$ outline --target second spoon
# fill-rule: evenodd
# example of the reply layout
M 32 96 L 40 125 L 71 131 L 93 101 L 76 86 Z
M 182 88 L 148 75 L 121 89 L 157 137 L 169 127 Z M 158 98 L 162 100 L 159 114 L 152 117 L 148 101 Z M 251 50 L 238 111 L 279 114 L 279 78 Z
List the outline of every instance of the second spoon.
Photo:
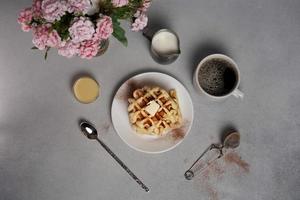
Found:
M 114 153 L 110 150 L 108 146 L 107 146 L 98 138 L 98 134 L 96 128 L 87 122 L 86 121 L 82 121 L 80 124 L 80 126 L 81 130 L 88 139 L 93 140 L 97 140 L 104 149 L 117 161 L 120 165 L 135 181 L 147 192 L 149 192 L 150 191 L 148 187 L 129 169 Z

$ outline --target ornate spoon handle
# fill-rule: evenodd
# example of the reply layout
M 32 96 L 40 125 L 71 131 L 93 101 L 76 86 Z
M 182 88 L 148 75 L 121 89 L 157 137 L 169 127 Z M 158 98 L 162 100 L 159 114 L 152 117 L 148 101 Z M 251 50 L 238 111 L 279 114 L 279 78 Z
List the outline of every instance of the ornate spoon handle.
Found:
M 97 139 L 96 139 L 105 150 L 116 160 L 119 164 L 133 179 L 147 192 L 149 192 L 150 191 L 148 187 L 131 171 L 115 154 L 111 151 L 109 147 L 104 144 L 98 137 Z

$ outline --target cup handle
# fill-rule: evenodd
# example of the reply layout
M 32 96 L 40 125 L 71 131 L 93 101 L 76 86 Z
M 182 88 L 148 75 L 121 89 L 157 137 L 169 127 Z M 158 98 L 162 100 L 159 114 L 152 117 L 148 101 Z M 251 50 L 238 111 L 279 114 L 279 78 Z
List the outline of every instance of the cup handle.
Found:
M 234 95 L 232 96 L 236 96 L 234 97 L 242 99 L 244 98 L 244 93 L 239 90 L 240 89 L 235 89 L 232 94 Z

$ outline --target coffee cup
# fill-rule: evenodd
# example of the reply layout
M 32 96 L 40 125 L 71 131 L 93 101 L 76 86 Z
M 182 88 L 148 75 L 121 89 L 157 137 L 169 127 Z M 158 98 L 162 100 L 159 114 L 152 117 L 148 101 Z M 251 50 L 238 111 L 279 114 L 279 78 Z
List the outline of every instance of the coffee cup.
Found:
M 243 99 L 244 95 L 238 88 L 240 83 L 240 72 L 237 65 L 234 60 L 227 56 L 222 54 L 212 54 L 202 59 L 198 65 L 194 74 L 193 81 L 194 86 L 198 93 L 206 96 L 210 99 L 215 100 L 223 100 L 231 96 L 237 97 L 238 98 Z

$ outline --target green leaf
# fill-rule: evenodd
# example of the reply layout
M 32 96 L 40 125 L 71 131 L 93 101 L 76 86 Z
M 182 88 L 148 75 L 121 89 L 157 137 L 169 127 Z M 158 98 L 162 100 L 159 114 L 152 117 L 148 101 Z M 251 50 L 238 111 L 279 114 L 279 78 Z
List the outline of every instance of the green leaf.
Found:
M 126 6 L 118 7 L 113 7 L 111 10 L 111 12 L 116 18 L 121 19 L 131 19 L 136 11 L 137 11 L 137 9 L 141 7 L 144 1 L 145 0 L 129 0 L 129 2 Z
M 35 46 L 34 46 L 30 49 L 35 50 L 39 49 Z
M 125 35 L 125 31 L 120 25 L 120 23 L 115 16 L 112 16 L 113 26 L 113 31 L 112 35 L 118 40 L 125 46 L 127 47 L 128 43 L 127 39 Z
M 119 28 L 115 28 L 113 34 L 111 34 L 125 46 L 127 47 L 128 43 L 127 38 L 125 36 L 125 32 L 120 26 Z
M 52 28 L 56 30 L 60 36 L 62 40 L 66 40 L 69 36 L 69 32 L 68 30 L 70 26 L 72 19 L 73 21 L 74 15 L 68 13 L 63 16 L 62 16 L 60 20 L 55 22 L 52 26 Z
M 134 13 L 132 12 L 136 11 L 131 8 L 127 6 L 123 6 L 125 7 L 114 8 L 113 13 L 114 16 L 119 19 L 127 19 L 132 17 Z
M 28 24 L 31 25 L 35 24 L 39 25 L 43 24 L 43 21 L 39 19 L 35 19 L 33 18 L 31 22 Z

